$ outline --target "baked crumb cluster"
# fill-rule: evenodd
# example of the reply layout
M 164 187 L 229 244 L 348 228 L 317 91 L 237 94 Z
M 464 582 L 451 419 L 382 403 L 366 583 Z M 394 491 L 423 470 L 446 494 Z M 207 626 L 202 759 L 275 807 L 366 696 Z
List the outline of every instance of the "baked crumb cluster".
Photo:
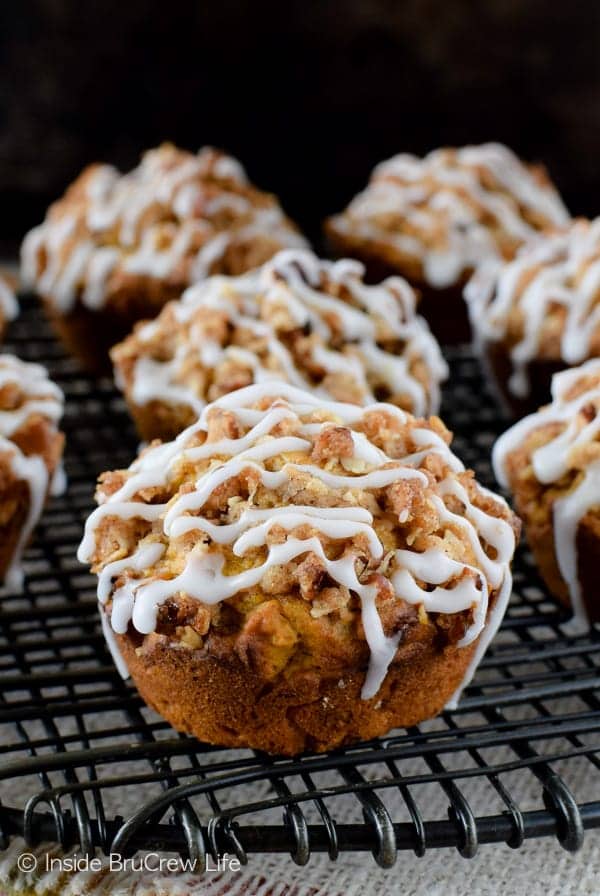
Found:
M 18 312 L 18 304 L 12 289 L 5 279 L 0 274 L 0 338 L 3 334 L 8 323 L 17 317 Z
M 562 231 L 541 236 L 522 248 L 515 259 L 508 263 L 488 263 L 480 268 L 466 287 L 465 296 L 469 305 L 471 321 L 480 343 L 504 343 L 512 364 L 512 374 L 508 382 L 510 392 L 519 397 L 527 396 L 530 386 L 527 369 L 532 361 L 562 361 L 565 366 L 577 364 L 600 353 L 600 218 L 593 221 L 578 219 Z
M 44 222 L 29 233 L 22 247 L 22 275 L 24 283 L 53 304 L 59 313 L 69 313 L 77 301 L 95 311 L 118 302 L 136 286 L 150 289 L 153 282 L 166 299 L 176 297 L 187 285 L 213 273 L 239 274 L 261 264 L 282 247 L 306 245 L 273 196 L 251 186 L 239 161 L 207 146 L 195 155 L 165 143 L 158 148 L 145 153 L 138 168 L 123 176 L 113 166 L 96 164 L 85 169 L 60 200 L 51 206 Z
M 376 166 L 366 189 L 355 197 L 344 212 L 329 219 L 325 227 L 333 245 L 345 252 L 376 256 L 401 270 L 412 279 L 440 289 L 460 282 L 484 260 L 490 258 L 511 259 L 522 243 L 544 229 L 568 224 L 569 215 L 543 168 L 524 164 L 505 146 L 490 143 L 479 146 L 437 149 L 421 159 L 409 154 L 400 154 Z
M 423 320 L 414 313 L 415 295 L 402 278 L 390 278 L 377 286 L 364 285 L 362 264 L 351 260 L 324 262 L 308 251 L 288 250 L 279 253 L 261 269 L 238 278 L 216 277 L 188 289 L 180 302 L 170 303 L 153 322 L 138 325 L 133 334 L 111 352 L 118 382 L 124 390 L 143 437 L 171 438 L 196 419 L 206 403 L 243 386 L 275 379 L 311 390 L 320 397 L 364 405 L 379 400 L 389 401 L 420 416 L 439 409 L 439 385 L 448 372 L 437 343 Z
M 438 418 L 417 419 L 391 405 L 375 404 L 367 408 L 327 401 L 284 383 L 262 383 L 234 392 L 205 407 L 198 421 L 171 443 L 151 445 L 129 469 L 102 474 L 97 491 L 98 508 L 90 515 L 78 556 L 98 574 L 98 594 L 107 630 L 133 638 L 139 654 L 150 655 L 159 644 L 225 657 L 233 654 L 268 680 L 309 668 L 326 654 L 332 664 L 368 668 L 362 697 L 375 696 L 400 643 L 410 639 L 418 643 L 420 630 L 435 625 L 440 644 L 467 645 L 479 639 L 468 678 L 500 623 L 511 590 L 510 563 L 515 545 L 516 520 L 503 500 L 479 486 L 449 448 L 450 435 Z
M 45 369 L 40 365 L 23 362 L 11 355 L 0 355 L 0 533 L 0 580 L 5 580 L 10 587 L 18 587 L 23 579 L 20 564 L 21 555 L 40 516 L 48 493 L 51 487 L 56 494 L 64 488 L 64 478 L 60 464 L 64 438 L 56 427 L 63 413 L 63 396 L 61 390 L 49 380 Z
M 493 461 L 497 479 L 513 492 L 517 510 L 524 520 L 526 532 L 542 573 L 551 591 L 570 604 L 579 619 L 586 620 L 588 615 L 582 590 L 579 545 L 584 530 L 596 539 L 600 534 L 600 359 L 593 359 L 578 367 L 556 374 L 552 381 L 552 402 L 519 422 L 506 432 L 494 446 Z M 594 572 L 594 599 L 596 590 L 597 556 L 598 541 L 594 541 L 590 558 Z

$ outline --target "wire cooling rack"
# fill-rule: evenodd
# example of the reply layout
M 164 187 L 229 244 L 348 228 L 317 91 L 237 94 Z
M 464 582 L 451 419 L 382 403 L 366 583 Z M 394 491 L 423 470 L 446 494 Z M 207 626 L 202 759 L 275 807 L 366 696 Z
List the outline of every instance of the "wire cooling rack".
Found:
M 272 758 L 257 752 L 214 748 L 179 734 L 144 706 L 134 689 L 120 679 L 105 648 L 97 616 L 94 580 L 74 558 L 99 472 L 130 464 L 138 442 L 122 401 L 109 380 L 88 380 L 55 342 L 34 303 L 26 302 L 21 317 L 13 326 L 7 348 L 25 359 L 42 361 L 65 390 L 68 492 L 50 503 L 26 557 L 25 592 L 0 597 L 0 849 L 19 834 L 32 846 L 48 840 L 90 854 L 95 850 L 126 855 L 149 849 L 178 852 L 202 866 L 207 857 L 230 853 L 244 862 L 254 853 L 289 852 L 295 863 L 304 864 L 313 852 L 327 852 L 333 861 L 344 851 L 371 851 L 379 864 L 390 868 L 401 849 L 423 855 L 428 848 L 455 847 L 465 857 L 473 857 L 480 843 L 505 842 L 517 849 L 528 837 L 553 836 L 570 852 L 581 846 L 585 829 L 600 827 L 600 633 L 570 634 L 566 615 L 545 593 L 526 550 L 521 549 L 515 564 L 515 590 L 503 627 L 457 710 L 425 724 L 343 750 L 291 760 Z M 478 363 L 464 350 L 450 352 L 452 376 L 446 390 L 443 415 L 456 434 L 456 450 L 485 483 L 493 484 L 488 460 L 493 440 L 506 424 L 484 384 Z

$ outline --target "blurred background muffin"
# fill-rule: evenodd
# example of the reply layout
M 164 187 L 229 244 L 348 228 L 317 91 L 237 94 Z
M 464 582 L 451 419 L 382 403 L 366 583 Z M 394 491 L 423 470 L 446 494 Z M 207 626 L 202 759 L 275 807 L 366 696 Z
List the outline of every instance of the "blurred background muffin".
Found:
M 579 623 L 600 622 L 600 604 L 597 586 L 597 565 L 600 542 L 600 359 L 593 359 L 580 366 L 555 374 L 552 380 L 552 402 L 521 420 L 503 434 L 494 446 L 493 459 L 496 479 L 513 494 L 515 506 L 523 521 L 526 535 L 542 577 L 551 593 L 571 610 Z
M 476 345 L 504 402 L 516 418 L 549 401 L 551 377 L 557 371 L 600 355 L 600 220 L 579 219 L 561 231 L 541 236 L 522 248 L 512 262 L 493 262 L 481 266 L 465 289 Z
M 463 289 L 469 277 L 481 264 L 491 260 L 511 260 L 521 245 L 546 229 L 566 224 L 570 218 L 567 211 L 543 168 L 522 163 L 509 148 L 495 142 L 482 145 L 435 149 L 422 158 L 402 152 L 376 166 L 365 189 L 355 196 L 344 211 L 327 219 L 324 228 L 333 253 L 353 255 L 364 261 L 373 279 L 388 273 L 399 273 L 410 281 L 420 295 L 419 307 L 438 337 L 445 342 L 465 341 L 469 338 L 468 317 L 463 298 Z
M 145 153 L 136 169 L 123 175 L 114 166 L 99 164 L 88 165 L 69 187 L 63 197 L 51 205 L 42 223 L 28 232 L 21 249 L 22 285 L 39 295 L 60 337 L 86 368 L 96 373 L 108 367 L 108 349 L 126 334 L 137 319 L 154 317 L 167 301 L 179 297 L 186 287 L 215 273 L 239 275 L 262 264 L 281 248 L 306 246 L 306 242 L 282 210 L 276 198 L 257 189 L 249 182 L 242 166 L 236 159 L 208 146 L 193 154 L 167 143 Z

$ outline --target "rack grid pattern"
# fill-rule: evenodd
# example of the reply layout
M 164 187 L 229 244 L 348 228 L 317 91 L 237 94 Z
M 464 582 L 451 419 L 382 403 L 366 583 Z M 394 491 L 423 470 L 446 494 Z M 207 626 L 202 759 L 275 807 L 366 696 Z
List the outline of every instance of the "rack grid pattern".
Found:
M 345 851 L 370 851 L 381 866 L 391 867 L 402 849 L 420 856 L 431 848 L 452 847 L 472 858 L 480 843 L 505 842 L 516 849 L 530 837 L 554 836 L 567 851 L 579 849 L 586 829 L 600 827 L 600 632 L 572 633 L 566 614 L 546 594 L 526 549 L 521 548 L 515 566 L 515 589 L 503 627 L 458 708 L 426 724 L 328 754 L 280 760 L 257 752 L 210 747 L 176 731 L 145 707 L 134 688 L 120 679 L 106 650 L 97 617 L 94 579 L 76 562 L 75 553 L 85 519 L 92 506 L 95 479 L 102 470 L 129 465 L 138 443 L 123 402 L 109 380 L 88 380 L 55 342 L 34 303 L 24 300 L 22 315 L 13 326 L 7 348 L 25 359 L 43 362 L 65 391 L 68 492 L 51 500 L 26 557 L 26 579 L 23 594 L 0 594 L 0 849 L 19 834 L 32 846 L 47 840 L 91 854 L 95 850 L 129 855 L 148 848 L 182 853 L 201 865 L 208 855 L 235 854 L 245 863 L 253 853 L 288 852 L 295 863 L 304 864 L 313 852 L 327 852 L 333 861 Z M 494 485 L 488 461 L 492 441 L 507 424 L 487 391 L 477 361 L 463 348 L 448 352 L 453 375 L 446 389 L 443 416 L 456 434 L 455 450 L 486 484 Z M 446 811 L 431 813 L 441 798 Z

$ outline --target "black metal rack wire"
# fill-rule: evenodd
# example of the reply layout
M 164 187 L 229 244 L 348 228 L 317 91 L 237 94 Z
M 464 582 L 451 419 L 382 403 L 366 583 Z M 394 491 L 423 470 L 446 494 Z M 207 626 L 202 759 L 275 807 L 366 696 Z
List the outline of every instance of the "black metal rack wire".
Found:
M 120 679 L 106 650 L 97 617 L 94 580 L 74 559 L 84 521 L 91 508 L 95 477 L 103 470 L 129 465 L 138 443 L 123 403 L 109 380 L 93 381 L 83 376 L 54 340 L 34 303 L 25 302 L 22 315 L 12 328 L 7 348 L 25 359 L 42 361 L 65 390 L 68 492 L 50 502 L 26 558 L 26 579 L 23 594 L 2 593 L 0 606 L 0 849 L 19 834 L 31 845 L 50 840 L 67 848 L 128 854 L 147 849 L 179 852 L 197 863 L 228 851 L 245 861 L 254 853 L 289 852 L 295 863 L 304 864 L 312 852 L 327 852 L 333 861 L 344 851 L 371 851 L 379 865 L 390 868 L 401 849 L 420 855 L 435 847 L 455 847 L 464 857 L 472 857 L 481 843 L 505 842 L 516 849 L 529 837 L 554 836 L 566 850 L 578 850 L 586 829 L 600 827 L 600 639 L 598 631 L 572 635 L 564 612 L 546 595 L 526 550 L 521 548 L 515 567 L 515 590 L 504 624 L 459 708 L 423 725 L 328 754 L 280 760 L 255 752 L 214 748 L 177 733 L 146 708 L 131 685 Z M 446 390 L 443 415 L 456 435 L 456 450 L 484 482 L 493 483 L 488 460 L 493 440 L 506 424 L 486 388 L 478 364 L 464 349 L 449 352 L 452 376 Z M 445 811 L 431 813 L 442 797 Z

